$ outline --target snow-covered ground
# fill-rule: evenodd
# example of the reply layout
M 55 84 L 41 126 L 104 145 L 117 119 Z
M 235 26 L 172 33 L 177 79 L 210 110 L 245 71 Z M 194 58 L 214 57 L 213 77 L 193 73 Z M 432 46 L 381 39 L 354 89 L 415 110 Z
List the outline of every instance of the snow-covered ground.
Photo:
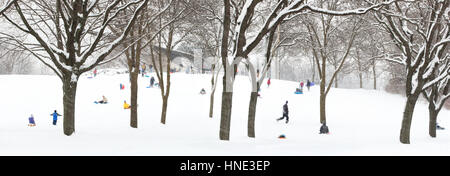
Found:
M 209 107 L 210 75 L 200 75 L 177 73 L 172 75 L 172 87 L 169 101 L 167 121 L 166 125 L 160 124 L 161 101 L 160 90 L 156 88 L 146 88 L 149 83 L 149 77 L 139 78 L 139 92 L 138 129 L 129 128 L 129 110 L 124 110 L 122 104 L 125 99 L 129 103 L 129 84 L 127 74 L 101 74 L 92 79 L 82 76 L 79 82 L 76 104 L 76 132 L 71 136 L 63 135 L 62 120 L 60 116 L 57 126 L 53 126 L 51 114 L 55 109 L 62 114 L 62 84 L 56 76 L 42 76 L 4 75 L 0 76 L 0 155 L 222 155 L 364 155 L 450 155 L 450 135 L 449 130 L 438 131 L 438 137 L 434 139 L 428 136 L 428 121 L 427 106 L 425 102 L 418 102 L 414 115 L 411 133 L 411 145 L 403 145 L 399 141 L 400 124 L 405 98 L 379 91 L 352 89 L 331 89 L 327 101 L 327 121 L 331 134 L 327 135 L 319 135 L 319 95 L 317 86 L 301 95 L 293 94 L 299 83 L 286 81 L 273 80 L 269 89 L 265 83 L 262 87 L 262 98 L 258 99 L 256 126 L 256 139 L 251 139 L 246 136 L 248 106 L 251 87 L 248 77 L 239 77 L 236 83 L 234 94 L 230 141 L 220 141 L 218 137 L 220 120 L 221 84 L 216 92 L 214 118 L 208 118 Z M 290 120 L 288 124 L 276 121 L 282 114 L 282 106 L 287 99 L 289 102 Z M 438 120 L 443 127 L 450 127 L 450 111 L 442 110 Z M 103 94 L 111 101 L 106 105 L 97 105 L 92 102 L 100 99 Z M 27 127 L 29 114 L 35 115 L 36 127 Z M 203 96 L 198 93 L 203 86 L 208 92 Z M 125 90 L 118 89 L 121 82 L 127 86 Z M 288 139 L 278 139 L 279 134 L 285 134 Z

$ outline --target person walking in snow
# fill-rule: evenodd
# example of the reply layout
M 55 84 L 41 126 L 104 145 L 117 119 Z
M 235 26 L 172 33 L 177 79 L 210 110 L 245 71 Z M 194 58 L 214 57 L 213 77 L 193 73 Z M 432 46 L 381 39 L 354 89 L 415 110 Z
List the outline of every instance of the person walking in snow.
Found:
M 271 83 L 271 78 L 269 78 L 267 82 L 267 86 L 269 87 Z
M 32 114 L 31 115 L 29 118 L 29 122 L 28 126 L 32 127 L 35 126 L 36 126 L 34 118 Z
M 58 114 L 56 110 L 53 111 L 55 112 L 49 115 L 52 116 L 53 116 L 53 125 L 56 125 L 57 123 L 57 117 L 62 115 Z
M 326 123 L 323 123 L 321 127 L 320 128 L 320 133 L 318 134 L 329 134 L 329 130 L 327 126 L 326 127 Z
M 288 112 L 289 114 L 288 107 L 288 101 L 286 101 L 286 102 L 283 106 L 283 116 L 280 118 L 276 120 L 278 121 L 283 119 L 286 118 L 286 123 L 288 123 L 289 119 Z
M 311 84 L 311 83 L 308 79 L 307 81 L 307 85 L 306 85 L 309 92 Z
M 152 76 L 150 80 L 150 87 L 153 87 L 155 80 L 156 79 Z

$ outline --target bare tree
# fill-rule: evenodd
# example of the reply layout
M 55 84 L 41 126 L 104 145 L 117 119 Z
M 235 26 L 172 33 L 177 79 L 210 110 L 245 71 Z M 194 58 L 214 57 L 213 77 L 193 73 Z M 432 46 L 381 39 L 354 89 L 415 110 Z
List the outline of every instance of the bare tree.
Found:
M 448 68 L 436 76 L 432 74 L 438 64 L 441 60 L 447 58 L 440 55 L 450 41 L 449 36 L 449 30 L 448 17 L 450 1 L 417 1 L 411 2 L 396 2 L 389 6 L 384 7 L 382 10 L 375 14 L 376 18 L 386 32 L 388 32 L 392 40 L 394 41 L 399 53 L 396 57 L 392 57 L 389 59 L 402 65 L 406 68 L 406 92 L 407 101 L 405 106 L 400 134 L 400 142 L 406 144 L 410 144 L 410 130 L 412 118 L 416 103 L 422 91 L 431 87 L 447 77 L 448 77 Z
M 30 42 L 16 41 L 18 45 L 29 52 L 36 58 L 54 71 L 56 75 L 60 78 L 63 84 L 64 124 L 64 134 L 70 136 L 75 130 L 75 99 L 79 76 L 105 61 L 105 59 L 127 36 L 140 11 L 146 6 L 149 0 L 137 0 L 122 4 L 122 0 L 107 1 L 95 0 L 75 0 L 70 2 L 58 0 L 51 2 L 44 0 L 24 0 L 22 1 L 12 1 L 11 7 L 15 7 L 13 12 L 7 14 L 2 12 L 4 18 L 22 32 L 31 36 L 35 41 Z M 120 36 L 110 43 L 105 40 L 111 33 L 106 29 L 111 22 L 117 20 L 120 13 L 133 6 L 137 6 L 127 25 Z M 2 33 L 2 35 L 11 37 L 11 41 L 16 39 L 8 34 Z
M 182 31 L 182 26 L 179 20 L 189 14 L 185 12 L 187 8 L 187 3 L 184 3 L 178 0 L 175 0 L 174 4 L 169 7 L 168 12 L 167 18 L 165 19 L 161 16 L 158 18 L 159 22 L 159 28 L 156 28 L 162 32 L 158 34 L 157 48 L 153 45 L 149 45 L 150 49 L 151 59 L 159 82 L 158 83 L 161 91 L 161 95 L 163 103 L 162 104 L 161 123 L 164 124 L 166 123 L 168 100 L 170 93 L 170 88 L 171 84 L 170 80 L 171 66 L 171 53 L 175 46 L 179 44 L 184 38 L 187 34 L 188 31 Z M 167 2 L 160 0 L 158 5 L 160 9 L 162 5 L 167 4 Z M 163 20 L 172 21 L 167 23 L 167 28 L 163 24 Z M 176 35 L 180 33 L 180 37 L 174 41 L 174 35 Z M 162 45 L 165 44 L 165 48 L 163 51 Z M 157 56 L 155 56 L 154 49 L 156 48 L 156 52 Z M 165 69 L 163 67 L 165 63 Z M 164 70 L 166 71 L 164 76 Z
M 302 0 L 293 1 L 283 0 L 278 1 L 276 5 L 272 9 L 271 13 L 267 15 L 265 22 L 255 33 L 251 40 L 248 40 L 247 34 L 253 25 L 253 19 L 257 5 L 261 3 L 261 0 L 247 0 L 242 3 L 237 3 L 234 1 L 224 0 L 224 19 L 222 45 L 222 62 L 225 73 L 223 79 L 222 110 L 219 136 L 221 140 L 229 140 L 229 135 L 231 115 L 232 92 L 237 64 L 243 59 L 247 59 L 249 53 L 253 51 L 253 50 L 268 33 L 279 26 L 283 21 L 288 20 L 290 16 L 303 12 L 313 12 L 339 16 L 346 15 L 364 14 L 373 9 L 378 8 L 386 4 L 392 3 L 392 1 L 385 2 L 361 9 L 340 11 L 335 11 L 316 7 Z M 234 44 L 231 54 L 231 65 L 228 59 L 228 53 L 227 51 L 230 32 L 235 43 Z M 231 21 L 231 7 L 234 7 L 236 17 L 234 22 L 235 24 L 234 33 L 231 33 L 230 25 Z M 256 85 L 256 80 L 252 80 L 253 84 Z M 254 89 L 251 91 L 255 92 L 258 90 Z

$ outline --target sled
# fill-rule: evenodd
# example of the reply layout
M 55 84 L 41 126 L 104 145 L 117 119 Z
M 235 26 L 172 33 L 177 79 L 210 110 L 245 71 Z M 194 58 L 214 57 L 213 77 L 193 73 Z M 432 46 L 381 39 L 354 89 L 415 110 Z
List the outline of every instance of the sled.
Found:
M 151 77 L 149 75 L 145 75 L 145 77 Z
M 92 79 L 94 77 L 87 77 L 88 79 Z
M 96 101 L 93 102 L 96 104 L 109 104 L 107 103 L 100 103 Z
M 280 139 L 286 139 L 286 136 L 283 134 L 278 137 Z
M 293 92 L 296 94 L 304 94 L 301 92 Z

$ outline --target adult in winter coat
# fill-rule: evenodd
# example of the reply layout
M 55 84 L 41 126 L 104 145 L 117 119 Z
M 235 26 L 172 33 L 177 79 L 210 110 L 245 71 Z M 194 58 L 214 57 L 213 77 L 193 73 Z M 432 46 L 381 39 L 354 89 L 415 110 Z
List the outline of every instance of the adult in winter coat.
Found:
M 306 85 L 308 89 L 309 92 L 310 89 L 311 83 L 308 79 L 307 81 L 307 85 Z
M 155 80 L 156 79 L 152 76 L 150 80 L 150 87 L 153 87 Z
M 326 127 L 326 123 L 323 123 L 320 129 L 320 134 L 328 134 L 329 132 L 329 130 L 327 126 Z
M 29 118 L 29 122 L 28 126 L 35 126 L 36 125 L 35 122 L 33 115 L 31 113 L 31 116 Z
M 280 118 L 276 120 L 278 121 L 283 119 L 286 118 L 286 123 L 288 123 L 289 119 L 288 112 L 289 114 L 288 107 L 288 101 L 286 101 L 286 102 L 283 106 L 283 116 Z
M 58 114 L 56 110 L 55 109 L 54 113 L 50 114 L 50 116 L 53 116 L 53 125 L 56 125 L 57 123 L 57 117 L 62 115 Z

